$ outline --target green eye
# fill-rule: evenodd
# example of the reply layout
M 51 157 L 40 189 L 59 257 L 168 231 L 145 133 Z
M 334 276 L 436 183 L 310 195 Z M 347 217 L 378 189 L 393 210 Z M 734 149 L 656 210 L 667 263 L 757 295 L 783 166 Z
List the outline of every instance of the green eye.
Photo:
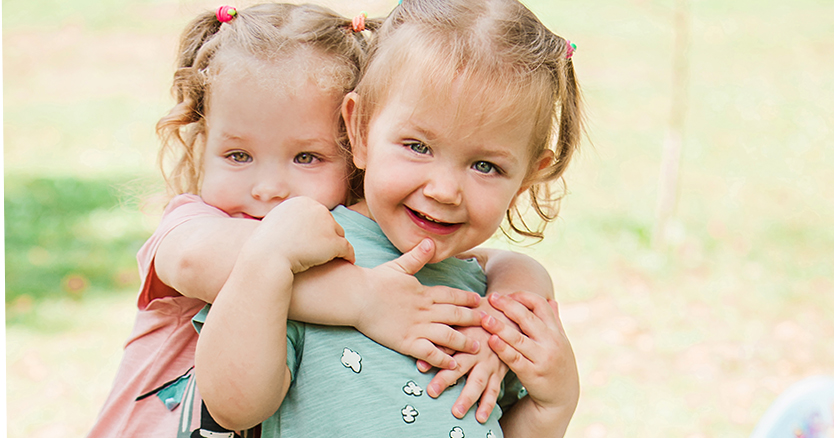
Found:
M 252 157 L 248 153 L 240 151 L 236 151 L 238 152 L 233 152 L 227 155 L 227 158 L 230 159 L 236 163 L 247 163 L 252 161 Z
M 309 164 L 313 162 L 315 158 L 313 154 L 305 152 L 302 152 L 295 156 L 294 161 L 295 163 L 302 164 Z
M 414 142 L 416 143 L 408 143 L 407 146 L 413 151 L 419 154 L 426 154 L 430 151 L 429 150 L 428 146 L 423 143 L 419 142 Z
M 484 161 L 479 161 L 475 163 L 474 163 L 472 167 L 475 170 L 482 173 L 489 173 L 495 170 L 495 165 L 491 163 Z

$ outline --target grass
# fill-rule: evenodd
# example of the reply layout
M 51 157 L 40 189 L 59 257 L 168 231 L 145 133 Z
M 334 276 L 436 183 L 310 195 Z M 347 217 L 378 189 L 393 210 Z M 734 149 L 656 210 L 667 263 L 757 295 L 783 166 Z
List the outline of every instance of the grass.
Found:
M 147 237 L 147 231 L 137 210 L 137 205 L 122 204 L 117 188 L 130 183 L 116 180 L 87 180 L 76 178 L 35 178 L 9 177 L 6 182 L 4 195 L 6 250 L 6 302 L 16 308 L 29 308 L 35 302 L 67 296 L 81 301 L 85 294 L 138 286 L 134 255 Z M 15 324 L 19 312 L 11 312 L 9 323 Z
M 595 438 L 675 436 L 694 438 L 748 435 L 773 399 L 790 384 L 811 374 L 831 374 L 834 350 L 827 338 L 834 330 L 834 259 L 834 202 L 830 197 L 834 108 L 831 2 L 806 0 L 789 3 L 742 1 L 692 0 L 691 68 L 680 188 L 672 244 L 658 251 L 650 246 L 660 154 L 669 110 L 673 1 L 663 0 L 576 2 L 533 0 L 528 3 L 550 27 L 578 44 L 575 62 L 587 102 L 589 140 L 567 176 L 570 193 L 543 243 L 522 249 L 498 240 L 492 244 L 526 251 L 547 266 L 555 283 L 565 325 L 578 357 L 583 395 L 567 436 Z M 138 199 L 158 186 L 153 163 L 156 144 L 151 127 L 170 103 L 167 93 L 177 32 L 194 13 L 214 3 L 161 0 L 120 3 L 3 2 L 4 67 L 7 349 L 10 436 L 80 436 L 89 428 L 107 392 L 132 321 L 135 278 L 134 253 L 154 225 L 154 216 L 143 215 Z M 87 280 L 84 294 L 68 294 L 66 287 L 74 274 Z M 360 9 L 385 12 L 392 2 L 369 2 Z M 361 8 L 342 4 L 336 6 L 349 15 Z

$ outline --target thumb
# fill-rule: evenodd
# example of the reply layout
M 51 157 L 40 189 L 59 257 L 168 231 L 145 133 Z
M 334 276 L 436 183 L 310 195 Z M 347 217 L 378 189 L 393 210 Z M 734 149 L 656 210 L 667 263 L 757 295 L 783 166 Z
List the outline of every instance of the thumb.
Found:
M 389 263 L 397 270 L 409 275 L 414 275 L 427 263 L 431 260 L 435 252 L 435 245 L 431 239 L 424 239 L 416 247 Z

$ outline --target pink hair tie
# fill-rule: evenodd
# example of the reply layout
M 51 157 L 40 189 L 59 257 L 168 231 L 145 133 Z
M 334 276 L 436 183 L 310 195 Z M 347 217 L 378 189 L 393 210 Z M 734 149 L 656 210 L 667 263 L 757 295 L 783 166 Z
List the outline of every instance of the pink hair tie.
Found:
M 570 42 L 570 40 L 566 40 L 567 44 L 567 50 L 566 59 L 571 59 L 574 53 L 577 48 L 576 44 Z
M 227 23 L 231 21 L 236 15 L 236 9 L 231 6 L 220 6 L 216 13 L 216 17 L 219 22 L 223 23 Z
M 362 12 L 356 16 L 352 20 L 352 30 L 355 32 L 361 32 L 365 30 L 365 21 L 368 15 L 364 12 Z

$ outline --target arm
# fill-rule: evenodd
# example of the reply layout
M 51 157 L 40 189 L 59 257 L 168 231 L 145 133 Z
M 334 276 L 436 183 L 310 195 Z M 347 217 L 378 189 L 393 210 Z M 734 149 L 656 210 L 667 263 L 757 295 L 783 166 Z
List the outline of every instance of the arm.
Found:
M 426 238 L 421 244 L 399 258 L 372 269 L 362 268 L 337 260 L 297 275 L 290 310 L 291 319 L 320 324 L 352 326 L 373 340 L 402 354 L 422 359 L 440 368 L 455 368 L 454 358 L 436 346 L 441 345 L 456 351 L 477 352 L 481 347 L 473 340 L 449 326 L 478 326 L 480 322 L 479 312 L 468 309 L 482 302 L 478 294 L 442 286 L 425 287 L 413 276 L 434 254 L 433 242 Z M 488 350 L 483 339 L 483 350 Z
M 476 248 L 458 257 L 474 257 L 482 267 L 488 278 L 488 295 L 494 292 L 503 293 L 511 293 L 516 291 L 523 290 L 535 293 L 547 299 L 553 299 L 554 293 L 552 280 L 547 270 L 533 258 L 523 254 L 514 252 L 487 248 Z
M 342 231 L 325 207 L 307 198 L 293 198 L 273 209 L 244 245 L 229 277 L 216 299 L 199 338 L 195 360 L 198 384 L 206 405 L 219 424 L 230 429 L 244 429 L 260 422 L 279 408 L 291 381 L 287 366 L 286 327 L 294 274 L 337 257 L 353 260 L 353 252 Z
M 483 423 L 487 420 L 493 409 L 500 393 L 501 383 L 508 370 L 506 366 L 491 349 L 483 349 L 476 353 L 458 352 L 453 357 L 461 366 L 456 369 L 439 371 L 427 387 L 427 393 L 433 397 L 437 397 L 449 386 L 468 373 L 466 383 L 460 395 L 454 404 L 452 414 L 461 419 L 474 403 L 480 400 L 476 414 L 477 420 Z M 476 258 L 488 277 L 488 296 L 495 293 L 508 294 L 518 291 L 529 291 L 547 299 L 553 299 L 553 283 L 546 269 L 531 257 L 519 253 L 485 248 L 476 248 L 457 257 L 464 258 Z M 482 346 L 488 342 L 490 334 L 481 327 L 467 327 L 457 329 L 463 334 L 478 341 Z M 509 326 L 514 327 L 514 323 L 484 300 L 478 308 L 479 312 L 491 315 Z M 428 364 L 418 364 L 421 370 L 428 370 Z
M 155 255 L 155 269 L 158 277 L 164 283 L 186 296 L 199 299 L 208 303 L 212 303 L 231 272 L 242 246 L 261 224 L 257 221 L 248 219 L 208 217 L 190 220 L 172 229 L 161 241 Z
M 374 269 L 365 269 L 342 260 L 336 260 L 298 274 L 293 284 L 289 313 L 291 319 L 318 324 L 352 326 L 379 343 L 406 355 L 415 357 L 441 368 L 453 368 L 453 358 L 435 345 L 445 346 L 457 351 L 476 351 L 478 347 L 473 340 L 449 327 L 479 325 L 479 313 L 465 311 L 464 307 L 474 307 L 480 300 L 477 294 L 449 288 L 423 286 L 412 276 L 433 256 L 434 247 L 422 248 L 418 247 L 399 259 Z M 160 244 L 155 257 L 157 274 L 161 280 L 184 295 L 212 303 L 229 276 L 245 242 L 264 223 L 246 219 L 208 217 L 188 221 L 171 230 Z M 264 261 L 281 255 L 277 247 L 263 255 Z M 397 313 L 407 314 L 410 319 L 387 317 Z M 418 311 L 396 312 L 392 309 L 409 309 Z

